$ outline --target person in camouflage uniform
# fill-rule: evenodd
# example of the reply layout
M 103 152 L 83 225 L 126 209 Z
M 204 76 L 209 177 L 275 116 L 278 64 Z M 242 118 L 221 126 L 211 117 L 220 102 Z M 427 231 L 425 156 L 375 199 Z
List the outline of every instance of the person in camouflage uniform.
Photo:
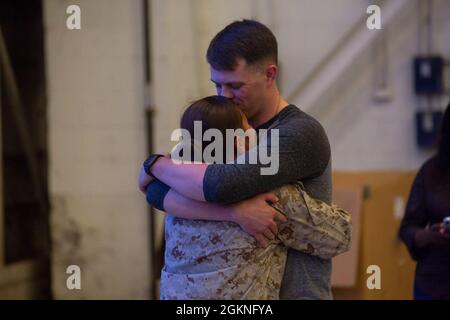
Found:
M 349 249 L 351 237 L 351 220 L 349 214 L 336 206 L 332 206 L 312 198 L 305 192 L 302 183 L 291 183 L 273 191 L 280 200 L 272 205 L 286 217 L 287 221 L 278 223 L 279 234 L 264 248 L 258 246 L 254 238 L 242 230 L 240 226 L 232 222 L 183 219 L 167 214 L 165 222 L 165 264 L 161 273 L 160 298 L 165 299 L 279 299 L 280 288 L 285 267 L 288 247 L 325 259 L 333 257 Z M 246 123 L 245 116 L 227 98 L 215 96 L 199 100 L 186 110 L 183 116 L 181 127 L 190 130 L 192 121 L 201 121 L 206 128 L 215 127 L 222 131 L 228 128 L 240 128 Z M 220 108 L 226 108 L 226 114 L 221 114 Z M 215 114 L 220 114 L 218 121 L 214 119 Z M 226 123 L 226 128 L 219 126 Z

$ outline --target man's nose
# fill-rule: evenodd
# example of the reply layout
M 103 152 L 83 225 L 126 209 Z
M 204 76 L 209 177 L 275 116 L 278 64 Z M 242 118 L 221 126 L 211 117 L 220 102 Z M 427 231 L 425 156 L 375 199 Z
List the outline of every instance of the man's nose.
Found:
M 233 94 L 231 89 L 225 86 L 224 85 L 221 89 L 220 95 L 230 99 L 233 98 Z

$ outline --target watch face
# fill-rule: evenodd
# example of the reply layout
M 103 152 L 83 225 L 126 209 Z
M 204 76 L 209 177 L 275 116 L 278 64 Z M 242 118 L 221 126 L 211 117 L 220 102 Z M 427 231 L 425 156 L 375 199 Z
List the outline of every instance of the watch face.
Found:
M 158 158 L 162 156 L 163 155 L 157 154 L 153 155 L 152 155 L 146 160 L 145 160 L 143 165 L 144 167 L 145 172 L 149 175 L 153 176 L 150 171 L 152 166 L 156 161 Z

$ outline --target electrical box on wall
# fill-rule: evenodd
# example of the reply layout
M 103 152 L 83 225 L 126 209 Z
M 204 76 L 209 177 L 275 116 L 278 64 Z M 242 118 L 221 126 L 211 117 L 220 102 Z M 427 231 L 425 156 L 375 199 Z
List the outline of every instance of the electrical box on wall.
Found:
M 430 56 L 426 57 L 415 57 L 413 65 L 414 67 L 414 87 L 416 94 L 425 94 L 429 95 L 434 94 L 439 94 L 443 93 L 443 79 L 444 59 L 439 56 Z
M 424 148 L 430 148 L 435 146 L 436 144 L 441 121 L 443 117 L 443 112 L 439 111 L 431 112 L 421 112 L 416 112 L 416 121 L 417 143 L 419 147 Z

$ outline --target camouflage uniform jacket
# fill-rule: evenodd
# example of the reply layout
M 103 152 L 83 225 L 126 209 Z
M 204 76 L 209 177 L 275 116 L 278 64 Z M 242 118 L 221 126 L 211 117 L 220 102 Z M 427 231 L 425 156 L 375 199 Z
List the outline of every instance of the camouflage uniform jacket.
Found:
M 167 215 L 165 225 L 166 248 L 165 253 L 165 264 L 161 274 L 160 299 L 279 299 L 279 293 L 287 256 L 288 247 L 324 258 L 330 258 L 349 249 L 351 234 L 351 222 L 349 214 L 336 206 L 330 206 L 309 197 L 299 184 L 285 185 L 274 191 L 280 200 L 273 206 L 288 217 L 288 222 L 278 223 L 279 235 L 265 248 L 258 247 L 254 238 L 246 233 L 236 223 L 198 220 L 189 220 Z

